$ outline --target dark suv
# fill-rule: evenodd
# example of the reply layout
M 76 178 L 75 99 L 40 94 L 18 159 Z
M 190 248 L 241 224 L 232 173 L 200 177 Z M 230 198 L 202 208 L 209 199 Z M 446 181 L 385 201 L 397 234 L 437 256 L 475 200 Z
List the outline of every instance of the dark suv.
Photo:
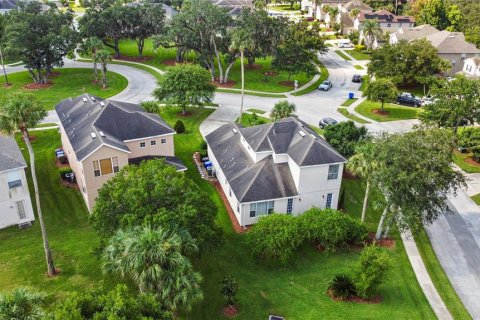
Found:
M 422 103 L 420 99 L 414 96 L 413 94 L 409 93 L 401 93 L 397 98 L 397 103 L 403 105 L 411 106 L 416 107 L 420 107 Z

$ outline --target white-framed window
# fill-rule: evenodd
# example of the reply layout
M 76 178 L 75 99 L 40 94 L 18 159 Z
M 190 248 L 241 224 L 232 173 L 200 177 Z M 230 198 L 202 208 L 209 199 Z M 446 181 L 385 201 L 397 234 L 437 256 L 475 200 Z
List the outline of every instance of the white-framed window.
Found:
M 150 143 L 151 146 L 155 146 L 156 144 L 156 140 L 152 140 Z
M 293 198 L 289 198 L 287 201 L 287 214 L 291 214 L 293 210 L 293 200 L 294 200 Z
M 256 217 L 265 215 L 270 214 L 272 214 L 274 209 L 274 201 L 262 201 L 264 202 L 251 203 L 250 206 L 250 217 Z
M 113 172 L 115 173 L 119 172 L 118 157 L 112 157 L 112 162 Z
M 16 201 L 16 203 L 17 213 L 20 220 L 26 219 L 26 213 L 23 199 L 22 201 Z
M 163 138 L 162 140 L 161 138 L 161 143 L 164 144 L 167 142 L 167 139 Z
M 145 142 L 140 142 L 140 148 L 144 148 L 146 146 Z
M 328 174 L 328 180 L 334 180 L 338 179 L 338 177 L 339 165 L 337 164 L 333 165 L 329 165 Z
M 22 186 L 21 175 L 19 171 L 9 171 L 11 172 L 7 172 L 7 178 L 9 189 L 13 189 Z
M 229 189 L 229 196 L 232 197 L 232 191 L 230 186 Z
M 326 203 L 325 207 L 327 208 L 331 208 L 332 201 L 333 195 L 333 193 L 328 193 L 326 199 Z
M 101 175 L 100 169 L 99 162 L 98 160 L 94 160 L 93 163 L 94 172 L 94 176 L 97 177 Z

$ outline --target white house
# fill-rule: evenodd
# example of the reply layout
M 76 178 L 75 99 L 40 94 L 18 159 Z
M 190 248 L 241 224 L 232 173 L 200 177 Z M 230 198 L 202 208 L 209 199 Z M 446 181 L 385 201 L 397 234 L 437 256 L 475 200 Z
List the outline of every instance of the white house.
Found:
M 35 219 L 32 206 L 26 177 L 25 173 L 26 163 L 18 146 L 13 138 L 0 135 L 0 229 L 15 225 L 23 226 L 30 225 Z
M 218 180 L 240 225 L 245 226 L 256 223 L 259 217 L 275 212 L 298 215 L 314 206 L 322 208 L 337 208 L 343 170 L 346 159 L 331 147 L 327 142 L 300 120 L 293 118 L 287 118 L 274 123 L 245 128 L 233 123 L 226 124 L 206 136 L 209 157 Z
M 475 57 L 471 58 L 465 59 L 463 68 L 462 73 L 466 75 L 468 77 L 476 78 L 480 78 L 480 57 Z

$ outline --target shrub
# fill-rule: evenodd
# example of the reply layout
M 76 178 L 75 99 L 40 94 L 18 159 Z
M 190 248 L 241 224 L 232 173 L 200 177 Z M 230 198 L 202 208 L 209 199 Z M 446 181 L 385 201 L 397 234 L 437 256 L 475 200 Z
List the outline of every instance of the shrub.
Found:
M 474 147 L 476 148 L 472 148 L 473 158 L 476 162 L 480 162 L 480 147 Z
M 204 140 L 202 140 L 200 144 L 200 149 L 203 150 L 207 150 L 208 146 L 207 142 Z
M 252 126 L 260 125 L 265 123 L 265 121 L 259 118 L 257 114 L 256 113 L 252 113 L 249 119 L 249 124 Z
M 141 107 L 146 111 L 150 113 L 158 113 L 159 109 L 159 107 L 158 102 L 154 101 L 145 101 L 141 103 Z
M 285 263 L 292 256 L 293 252 L 301 243 L 303 239 L 296 222 L 296 218 L 290 215 L 282 214 L 272 214 L 259 219 L 257 224 L 255 224 L 247 235 L 247 239 L 254 256 L 268 260 L 276 260 Z
M 58 169 L 59 175 L 60 175 L 62 179 L 66 177 L 64 176 L 68 173 L 72 173 L 73 172 L 71 168 L 69 167 L 63 167 Z
M 345 299 L 349 298 L 356 295 L 356 289 L 354 284 L 350 276 L 346 275 L 336 275 L 330 284 L 329 289 L 330 289 L 333 296 L 338 298 Z
M 184 121 L 178 120 L 177 121 L 174 126 L 174 130 L 179 134 L 181 134 L 185 132 L 185 126 L 183 122 Z
M 364 248 L 361 253 L 359 262 L 354 273 L 353 281 L 358 295 L 363 298 L 366 299 L 370 298 L 375 293 L 385 280 L 388 271 L 392 266 L 393 262 L 391 258 L 384 248 L 382 248 L 372 245 Z
M 480 128 L 465 128 L 461 133 L 459 136 L 459 140 L 458 143 L 460 147 L 470 149 L 468 148 L 473 148 L 479 146 L 480 146 Z
M 364 45 L 356 45 L 354 46 L 356 51 L 360 52 L 366 48 L 366 46 Z
M 237 282 L 234 277 L 230 275 L 229 277 L 226 277 L 219 281 L 219 282 L 221 286 L 220 293 L 224 296 L 225 302 L 225 306 L 227 307 L 235 304 L 236 300 L 236 296 L 239 287 Z
M 300 4 L 297 3 L 293 5 L 293 10 L 300 10 L 301 7 Z
M 337 210 L 313 208 L 298 217 L 300 231 L 306 241 L 315 242 L 324 247 L 326 251 L 334 251 L 338 247 L 343 246 L 349 243 L 353 244 L 360 243 L 364 240 L 367 234 L 366 228 L 358 221 Z
M 348 158 L 354 154 L 356 145 L 359 143 L 357 142 L 364 140 L 368 138 L 368 130 L 363 126 L 357 127 L 354 122 L 349 120 L 350 121 L 341 122 L 335 125 L 328 126 L 325 128 L 324 135 L 326 141 L 335 149 L 341 154 L 345 157 Z

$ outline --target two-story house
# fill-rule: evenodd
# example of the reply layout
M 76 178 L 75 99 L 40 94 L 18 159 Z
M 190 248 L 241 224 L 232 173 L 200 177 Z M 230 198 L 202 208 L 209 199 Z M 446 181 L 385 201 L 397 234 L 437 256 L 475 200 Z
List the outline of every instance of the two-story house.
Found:
M 466 76 L 472 78 L 480 78 L 480 57 L 473 57 L 475 58 L 471 58 L 465 59 L 463 68 L 462 73 Z
M 146 112 L 139 105 L 115 101 L 105 100 L 86 94 L 73 99 L 69 98 L 60 102 L 55 108 L 61 123 L 60 128 L 63 150 L 76 177 L 79 188 L 89 210 L 92 210 L 99 189 L 123 167 L 129 164 L 137 164 L 144 160 L 155 158 L 163 158 L 168 163 L 174 166 L 180 171 L 187 169 L 174 153 L 174 137 L 175 131 L 162 119 L 158 115 Z
M 14 225 L 24 226 L 29 225 L 35 220 L 25 172 L 27 165 L 17 144 L 13 137 L 4 136 L 0 135 L 0 229 Z
M 259 217 L 275 212 L 298 215 L 314 206 L 322 208 L 337 208 L 344 164 L 347 160 L 336 151 L 321 137 L 306 124 L 295 118 L 285 118 L 274 123 L 244 128 L 234 123 L 226 124 L 206 136 L 209 158 L 212 163 L 214 172 L 240 225 L 245 226 L 256 223 Z

